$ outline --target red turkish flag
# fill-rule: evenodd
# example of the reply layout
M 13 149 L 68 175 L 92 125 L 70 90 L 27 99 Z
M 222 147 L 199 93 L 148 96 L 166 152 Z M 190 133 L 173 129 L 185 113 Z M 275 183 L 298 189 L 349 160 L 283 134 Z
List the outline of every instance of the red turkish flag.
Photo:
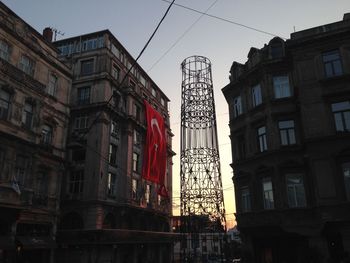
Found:
M 164 121 L 162 116 L 146 101 L 144 101 L 146 112 L 147 129 L 146 136 L 146 140 L 145 144 L 144 153 L 142 175 L 144 179 L 151 181 L 158 184 L 162 187 L 164 187 L 164 182 L 166 170 L 166 141 Z M 162 191 L 157 193 L 162 195 Z

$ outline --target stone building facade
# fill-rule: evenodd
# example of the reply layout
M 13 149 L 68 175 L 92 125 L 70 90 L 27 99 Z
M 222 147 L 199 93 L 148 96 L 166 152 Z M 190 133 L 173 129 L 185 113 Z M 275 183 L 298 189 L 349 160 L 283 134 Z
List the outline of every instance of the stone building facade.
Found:
M 261 49 L 251 48 L 246 64 L 233 63 L 230 72 L 230 83 L 222 89 L 229 106 L 230 125 L 230 134 L 232 149 L 235 193 L 237 208 L 236 216 L 239 230 L 242 236 L 246 251 L 245 259 L 254 262 L 339 262 L 350 249 L 350 80 L 350 17 L 347 13 L 342 21 L 292 33 L 290 39 L 284 40 L 276 37 Z
M 172 179 L 172 133 L 169 125 L 168 98 L 137 63 L 122 45 L 108 30 L 104 30 L 55 42 L 55 46 L 61 51 L 60 59 L 73 69 L 73 83 L 70 96 L 71 114 L 68 139 L 68 171 L 63 178 L 60 226 L 58 239 L 60 243 L 58 262 L 90 262 L 152 262 L 170 262 L 172 254 L 172 236 L 170 230 Z M 167 147 L 167 169 L 165 182 L 170 198 L 163 198 L 157 194 L 158 185 L 144 180 L 141 175 L 145 142 L 146 126 L 144 99 L 162 115 L 166 125 Z
M 0 262 L 53 262 L 58 219 L 61 185 L 61 179 L 64 175 L 66 151 L 66 139 L 69 117 L 68 97 L 71 86 L 71 76 L 69 68 L 58 59 L 58 50 L 41 35 L 4 5 L 0 1 Z

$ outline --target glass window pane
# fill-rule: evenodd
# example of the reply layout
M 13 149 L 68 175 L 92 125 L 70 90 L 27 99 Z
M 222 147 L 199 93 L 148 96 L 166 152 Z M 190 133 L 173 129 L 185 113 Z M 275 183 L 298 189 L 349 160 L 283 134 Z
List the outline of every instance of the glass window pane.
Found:
M 284 145 L 288 145 L 287 131 L 286 130 L 282 130 L 280 131 L 281 139 L 281 144 Z
M 350 101 L 344 101 L 342 102 L 334 103 L 331 105 L 333 113 L 334 112 L 348 110 L 350 110 Z
M 350 131 L 350 111 L 346 111 L 348 112 L 344 112 L 344 118 L 345 130 Z
M 289 129 L 291 130 L 288 130 L 289 134 L 289 143 L 292 144 L 296 144 L 295 133 L 293 129 Z
M 335 120 L 336 130 L 339 131 L 344 131 L 344 128 L 343 124 L 342 117 L 341 113 L 336 113 L 335 115 L 334 113 Z

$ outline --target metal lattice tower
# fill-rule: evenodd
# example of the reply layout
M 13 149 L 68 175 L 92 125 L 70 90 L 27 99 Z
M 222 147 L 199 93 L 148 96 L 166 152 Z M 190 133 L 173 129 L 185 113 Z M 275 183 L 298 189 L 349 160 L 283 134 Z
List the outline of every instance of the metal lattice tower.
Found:
M 208 58 L 201 56 L 192 56 L 185 59 L 182 63 L 182 94 L 181 117 L 181 153 L 180 157 L 181 161 L 180 177 L 181 187 L 181 231 L 184 235 L 190 236 L 195 237 L 204 233 L 223 233 L 226 229 L 226 225 L 224 204 L 220 165 L 214 98 L 212 79 L 211 64 Z M 186 257 L 195 257 L 199 252 L 189 250 L 187 245 L 182 245 L 181 251 L 182 263 Z M 198 258 L 202 255 L 197 255 Z

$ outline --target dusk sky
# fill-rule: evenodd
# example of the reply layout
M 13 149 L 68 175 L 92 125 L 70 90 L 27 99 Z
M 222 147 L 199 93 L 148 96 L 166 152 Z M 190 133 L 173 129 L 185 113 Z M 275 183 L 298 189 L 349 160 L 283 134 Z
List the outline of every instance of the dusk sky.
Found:
M 179 214 L 178 210 L 180 191 L 179 181 L 180 151 L 179 144 L 180 136 L 181 76 L 180 64 L 187 57 L 194 55 L 207 56 L 212 61 L 213 78 L 220 149 L 221 169 L 228 225 L 233 226 L 235 209 L 233 185 L 232 181 L 231 156 L 228 124 L 229 120 L 227 104 L 220 90 L 229 82 L 229 70 L 233 61 L 245 63 L 249 49 L 253 47 L 262 48 L 275 34 L 287 39 L 292 32 L 342 20 L 344 13 L 350 12 L 350 0 L 295 0 L 291 1 L 263 0 L 176 0 L 175 3 L 183 5 L 204 12 L 210 7 L 207 13 L 234 22 L 231 23 L 203 15 L 197 22 L 201 14 L 173 5 L 155 36 L 138 62 L 163 91 L 171 101 L 169 107 L 172 131 L 175 135 L 173 142 L 173 150 L 178 154 L 174 157 L 173 180 L 174 214 Z M 35 29 L 41 33 L 45 27 L 52 27 L 64 32 L 64 36 L 57 35 L 57 40 L 105 29 L 109 29 L 129 52 L 132 56 L 136 58 L 168 7 L 169 3 L 162 0 L 46 0 L 2 0 L 6 5 Z M 262 33 L 240 26 L 235 23 L 242 24 L 268 33 Z

